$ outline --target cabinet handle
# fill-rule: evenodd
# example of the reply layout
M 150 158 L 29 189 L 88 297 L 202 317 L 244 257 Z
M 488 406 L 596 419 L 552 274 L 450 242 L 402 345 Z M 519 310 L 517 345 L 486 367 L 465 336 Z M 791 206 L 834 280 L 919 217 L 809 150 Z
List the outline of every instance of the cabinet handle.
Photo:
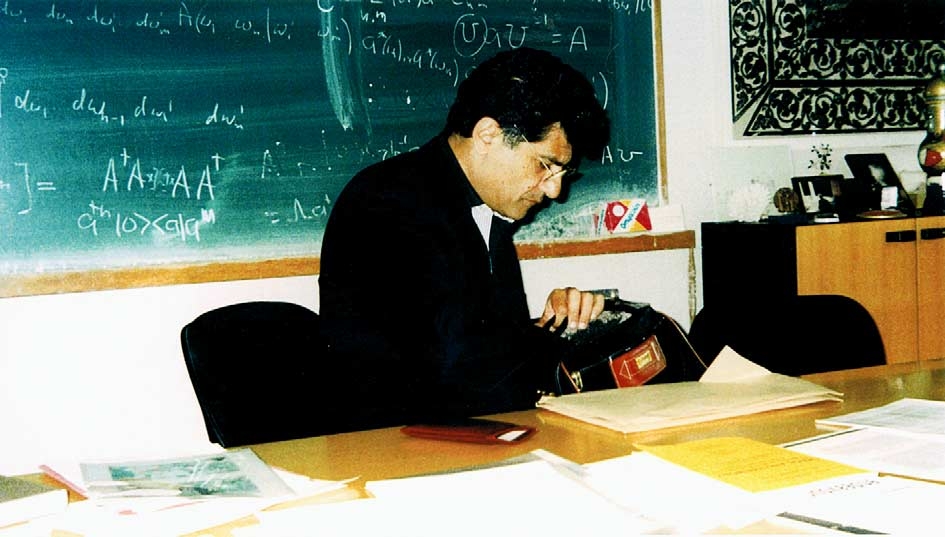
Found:
M 917 235 L 915 230 L 906 230 L 904 231 L 892 231 L 886 232 L 886 242 L 890 243 L 899 242 L 912 242 L 916 241 L 916 235 Z
M 934 240 L 941 239 L 945 238 L 945 228 L 925 228 L 920 231 L 920 235 L 922 240 Z

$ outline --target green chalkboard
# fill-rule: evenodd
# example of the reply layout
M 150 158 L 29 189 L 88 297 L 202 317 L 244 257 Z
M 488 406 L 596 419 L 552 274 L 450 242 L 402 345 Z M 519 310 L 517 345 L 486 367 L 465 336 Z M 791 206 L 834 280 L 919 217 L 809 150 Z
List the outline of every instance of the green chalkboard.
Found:
M 226 0 L 129 0 L 69 1 L 3 0 L 0 4 L 0 274 L 17 274 L 318 255 L 321 236 L 334 199 L 348 179 L 363 166 L 419 146 L 439 131 L 458 83 L 473 66 L 500 50 L 522 46 L 549 49 L 591 78 L 614 123 L 613 140 L 603 160 L 585 164 L 586 177 L 573 184 L 566 204 L 554 204 L 518 233 L 517 239 L 530 242 L 585 235 L 583 215 L 607 199 L 643 197 L 659 205 L 661 186 L 654 1 L 643 0 Z

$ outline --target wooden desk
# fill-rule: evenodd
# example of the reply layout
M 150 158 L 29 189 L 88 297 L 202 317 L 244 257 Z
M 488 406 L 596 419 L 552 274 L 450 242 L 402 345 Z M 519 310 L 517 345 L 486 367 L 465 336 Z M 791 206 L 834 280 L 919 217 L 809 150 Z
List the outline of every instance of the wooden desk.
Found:
M 403 435 L 397 427 L 249 446 L 267 463 L 315 478 L 337 480 L 360 477 L 365 481 L 404 476 L 464 467 L 496 461 L 541 448 L 582 464 L 631 453 L 633 443 L 674 443 L 710 437 L 740 436 L 777 444 L 821 434 L 814 422 L 818 419 L 878 406 L 906 397 L 945 400 L 945 359 L 905 364 L 897 364 L 805 376 L 808 380 L 844 393 L 843 402 L 824 402 L 800 407 L 693 425 L 634 434 L 622 434 L 591 425 L 544 410 L 532 410 L 496 415 L 499 419 L 539 427 L 536 435 L 519 445 L 477 445 L 418 439 Z M 232 529 L 257 523 L 252 516 L 187 535 L 224 537 L 232 535 Z M 318 501 L 350 500 L 364 494 L 355 487 L 318 497 Z M 745 529 L 750 533 L 785 532 L 784 528 L 761 524 Z
M 267 463 L 316 478 L 337 480 L 361 476 L 367 481 L 443 470 L 496 461 L 541 448 L 580 463 L 585 463 L 628 454 L 634 443 L 673 443 L 716 436 L 742 436 L 774 444 L 778 444 L 820 434 L 814 420 L 877 406 L 906 397 L 945 400 L 945 360 L 914 363 L 889 365 L 805 376 L 808 380 L 844 393 L 844 402 L 829 402 L 706 423 L 634 434 L 623 434 L 587 424 L 546 410 L 533 410 L 503 414 L 495 417 L 516 423 L 536 426 L 539 430 L 534 437 L 518 445 L 504 446 L 466 444 L 419 439 L 405 436 L 396 428 L 391 428 L 250 446 Z

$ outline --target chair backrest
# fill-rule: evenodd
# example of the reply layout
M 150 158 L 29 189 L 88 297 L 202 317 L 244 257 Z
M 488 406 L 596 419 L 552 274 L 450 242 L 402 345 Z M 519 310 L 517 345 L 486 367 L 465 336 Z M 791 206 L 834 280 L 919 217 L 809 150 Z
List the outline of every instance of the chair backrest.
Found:
M 690 343 L 708 364 L 726 344 L 744 357 L 774 372 L 792 376 L 886 364 L 886 357 L 881 334 L 870 313 L 857 300 L 841 295 L 808 295 L 771 303 L 741 304 L 720 308 L 703 308 L 694 319 L 689 332 Z
M 294 303 L 258 301 L 228 305 L 202 314 L 182 328 L 181 341 L 184 358 L 203 416 L 210 440 L 226 447 L 312 436 L 331 432 L 332 427 L 312 397 L 319 389 L 318 360 L 323 357 L 318 314 Z

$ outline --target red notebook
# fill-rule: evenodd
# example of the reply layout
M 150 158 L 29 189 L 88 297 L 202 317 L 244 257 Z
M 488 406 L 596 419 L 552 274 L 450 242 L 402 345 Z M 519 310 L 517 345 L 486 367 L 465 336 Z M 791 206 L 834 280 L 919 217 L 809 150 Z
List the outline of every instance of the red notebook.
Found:
M 400 430 L 405 434 L 421 438 L 485 444 L 509 444 L 523 441 L 535 432 L 535 428 L 501 421 L 477 418 L 469 418 L 440 423 L 417 424 L 405 426 Z

